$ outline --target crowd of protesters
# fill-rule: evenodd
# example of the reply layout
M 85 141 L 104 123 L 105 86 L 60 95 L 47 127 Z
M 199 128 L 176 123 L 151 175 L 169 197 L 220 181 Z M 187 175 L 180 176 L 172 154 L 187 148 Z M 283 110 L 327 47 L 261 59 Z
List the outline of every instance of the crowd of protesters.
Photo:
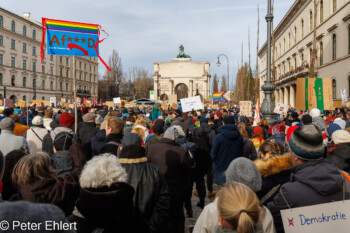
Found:
M 267 233 L 284 232 L 280 210 L 350 199 L 350 111 L 341 108 L 333 111 L 321 111 L 317 109 L 302 112 L 289 109 L 285 117 L 275 116 L 275 122 L 270 125 L 262 116 L 259 123 L 254 122 L 254 117 L 240 116 L 238 108 L 222 109 L 206 109 L 184 113 L 178 108 L 162 109 L 160 103 L 150 107 L 140 106 L 110 109 L 106 106 L 93 108 L 79 107 L 75 113 L 74 109 L 38 106 L 34 105 L 27 109 L 16 107 L 0 109 L 0 162 L 1 194 L 0 215 L 2 219 L 41 222 L 49 219 L 75 225 L 69 232 L 164 232 L 185 233 L 185 217 L 193 217 L 191 195 L 199 196 L 197 206 L 203 209 L 193 229 L 194 233 L 215 233 L 229 230 L 240 233 L 263 232 Z M 211 203 L 205 206 L 205 197 L 213 198 Z M 213 190 L 213 181 L 219 189 Z

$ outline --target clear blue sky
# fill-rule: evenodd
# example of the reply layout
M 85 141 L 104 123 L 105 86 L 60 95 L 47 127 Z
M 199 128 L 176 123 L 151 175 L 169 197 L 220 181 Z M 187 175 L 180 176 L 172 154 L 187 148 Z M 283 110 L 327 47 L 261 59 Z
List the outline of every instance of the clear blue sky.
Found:
M 218 54 L 223 53 L 229 57 L 231 82 L 233 82 L 233 76 L 237 70 L 237 62 L 241 60 L 241 47 L 242 41 L 244 46 L 244 60 L 248 62 L 248 26 L 251 31 L 251 54 L 252 68 L 255 69 L 256 51 L 257 17 L 257 4 L 260 4 L 260 47 L 266 40 L 266 23 L 265 18 L 267 11 L 267 0 L 176 0 L 171 1 L 157 0 L 64 0 L 58 1 L 46 0 L 1 0 L 0 6 L 21 16 L 23 12 L 31 12 L 31 17 L 41 22 L 41 17 L 99 24 L 110 34 L 109 38 L 103 42 L 100 48 L 100 54 L 106 62 L 112 50 L 116 49 L 121 57 L 124 71 L 135 66 L 147 68 L 148 72 L 153 73 L 153 62 L 160 62 L 169 61 L 178 54 L 178 48 L 182 43 L 185 48 L 185 53 L 191 55 L 193 61 L 209 61 L 211 65 L 211 74 L 216 73 L 220 76 L 226 73 L 226 61 L 222 59 L 222 65 L 219 69 L 216 65 Z M 277 25 L 294 2 L 293 0 L 275 0 L 275 26 Z M 102 73 L 106 72 L 104 67 L 101 63 L 98 70 Z

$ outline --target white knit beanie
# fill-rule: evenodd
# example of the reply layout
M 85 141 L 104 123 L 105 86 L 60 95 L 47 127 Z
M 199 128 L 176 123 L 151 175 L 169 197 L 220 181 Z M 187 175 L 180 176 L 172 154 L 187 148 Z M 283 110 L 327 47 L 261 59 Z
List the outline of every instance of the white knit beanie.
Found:
M 350 143 L 350 133 L 348 131 L 344 130 L 339 130 L 335 131 L 332 135 L 332 139 L 335 144 L 344 143 Z
M 313 109 L 311 109 L 309 113 L 309 114 L 312 118 L 316 117 L 320 117 L 321 115 L 321 111 L 319 109 L 315 108 Z

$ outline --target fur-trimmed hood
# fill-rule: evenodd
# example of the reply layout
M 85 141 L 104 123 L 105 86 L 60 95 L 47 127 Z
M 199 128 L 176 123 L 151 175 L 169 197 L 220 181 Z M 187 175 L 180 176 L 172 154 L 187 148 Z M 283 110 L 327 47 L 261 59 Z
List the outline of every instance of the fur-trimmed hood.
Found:
M 268 177 L 279 173 L 288 169 L 294 165 L 292 161 L 291 154 L 289 153 L 279 156 L 272 157 L 266 160 L 258 159 L 254 161 L 255 164 L 258 168 L 260 172 L 262 177 Z

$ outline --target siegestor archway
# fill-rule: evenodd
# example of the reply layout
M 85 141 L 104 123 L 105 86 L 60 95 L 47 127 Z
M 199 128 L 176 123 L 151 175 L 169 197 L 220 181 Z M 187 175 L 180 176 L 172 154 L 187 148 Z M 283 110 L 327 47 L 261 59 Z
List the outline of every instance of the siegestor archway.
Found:
M 185 98 L 189 97 L 188 96 L 188 88 L 186 84 L 182 83 L 181 83 L 177 85 L 176 84 L 175 90 L 176 96 L 177 94 L 177 99 L 179 100 Z

